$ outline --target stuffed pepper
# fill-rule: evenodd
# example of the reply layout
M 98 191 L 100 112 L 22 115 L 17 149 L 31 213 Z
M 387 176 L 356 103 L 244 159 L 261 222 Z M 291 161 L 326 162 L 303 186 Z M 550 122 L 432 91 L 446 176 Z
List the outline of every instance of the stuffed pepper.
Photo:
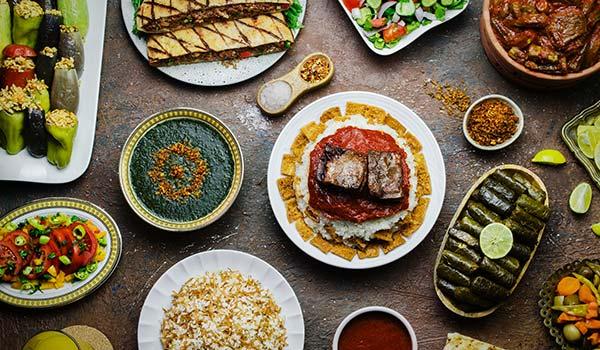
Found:
M 39 158 L 46 156 L 48 143 L 48 135 L 46 129 L 46 122 L 44 109 L 38 108 L 29 108 L 25 114 L 24 133 L 24 138 L 28 152 L 34 157 Z
M 62 25 L 63 19 L 61 12 L 57 10 L 46 10 L 43 17 L 42 21 L 40 25 L 39 33 L 36 45 L 36 49 L 40 51 L 45 47 L 57 47 L 59 42 L 60 34 L 60 26 Z
M 25 90 L 31 97 L 36 104 L 39 105 L 44 112 L 48 112 L 50 109 L 50 97 L 48 87 L 45 82 L 37 79 L 29 80 L 25 88 Z
M 26 109 L 31 108 L 39 108 L 23 88 L 14 86 L 0 90 L 0 144 L 9 154 L 13 155 L 18 153 L 25 148 L 25 140 L 23 136 Z
M 14 43 L 24 45 L 31 47 L 35 47 L 37 40 L 40 26 L 45 12 L 39 4 L 31 0 L 22 0 L 14 6 L 13 11 L 12 36 Z
M 61 58 L 55 66 L 54 73 L 54 77 L 51 89 L 51 103 L 52 109 L 63 109 L 75 113 L 77 110 L 79 102 L 79 83 L 77 73 L 74 67 L 73 58 Z
M 2 52 L 4 48 L 12 43 L 11 26 L 12 21 L 11 20 L 11 12 L 10 7 L 7 0 L 0 0 L 0 60 L 2 60 L 3 56 Z
M 37 78 L 44 81 L 47 86 L 51 87 L 53 81 L 55 65 L 56 65 L 58 58 L 58 51 L 56 47 L 44 47 L 40 52 L 37 58 L 35 66 L 35 71 Z
M 64 24 L 69 26 L 73 26 L 78 27 L 80 31 L 83 39 L 87 35 L 89 24 L 89 18 L 87 0 L 57 0 L 57 4 L 58 8 L 62 13 L 64 18 Z
M 56 166 L 60 169 L 64 168 L 69 164 L 73 148 L 74 139 L 77 131 L 78 121 L 75 114 L 66 110 L 60 109 L 56 109 L 46 115 L 46 128 L 49 137 L 48 139 L 47 158 L 50 163 Z
M 33 62 L 30 58 L 22 57 L 16 57 L 14 58 L 6 58 L 2 63 L 2 73 L 3 71 L 2 87 L 9 87 L 13 85 L 24 88 L 29 80 L 33 79 L 35 76 L 34 70 L 35 66 Z
M 60 37 L 58 49 L 60 58 L 72 58 L 78 75 L 80 76 L 83 70 L 84 64 L 84 48 L 81 34 L 77 27 L 72 26 L 60 25 Z

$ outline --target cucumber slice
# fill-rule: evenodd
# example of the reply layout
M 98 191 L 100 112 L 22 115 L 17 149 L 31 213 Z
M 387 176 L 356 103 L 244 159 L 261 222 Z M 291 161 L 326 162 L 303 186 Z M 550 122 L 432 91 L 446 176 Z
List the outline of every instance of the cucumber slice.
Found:
M 377 10 L 381 6 L 382 2 L 382 0 L 366 0 L 367 3 L 369 7 L 370 7 Z
M 360 9 L 360 11 L 361 17 L 356 20 L 357 24 L 358 24 L 361 26 L 363 26 L 368 20 L 372 19 L 373 15 L 371 9 L 368 7 L 364 7 Z
M 447 7 L 451 6 L 454 2 L 454 0 L 441 0 L 441 5 Z
M 430 7 L 434 6 L 437 2 L 437 0 L 421 0 L 421 2 L 422 6 L 426 7 Z
M 416 8 L 415 4 L 411 1 L 407 2 L 401 2 L 397 3 L 396 8 L 396 13 L 401 16 L 407 17 L 412 16 L 415 14 Z

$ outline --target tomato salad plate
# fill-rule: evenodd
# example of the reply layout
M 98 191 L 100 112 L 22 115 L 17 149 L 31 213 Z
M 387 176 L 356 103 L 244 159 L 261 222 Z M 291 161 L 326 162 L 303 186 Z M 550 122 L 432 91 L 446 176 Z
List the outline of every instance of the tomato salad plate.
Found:
M 78 1 L 79 6 L 84 3 L 91 16 L 86 20 L 87 12 L 77 7 L 62 9 L 65 13 L 52 10 L 46 14 L 38 33 L 31 31 L 27 35 L 35 35 L 40 39 L 27 45 L 44 47 L 38 50 L 15 44 L 6 47 L 2 65 L 12 67 L 3 72 L 5 86 L 0 92 L 0 181 L 16 181 L 53 184 L 68 183 L 80 177 L 87 169 L 91 160 L 95 137 L 107 4 L 107 0 Z M 14 12 L 17 16 L 21 10 L 29 15 L 44 13 L 38 2 L 20 1 Z M 22 80 L 8 79 L 20 74 L 27 79 Z M 50 39 L 57 37 L 57 31 L 61 31 L 58 44 Z M 63 21 L 65 26 L 58 27 Z M 56 45 L 63 51 L 58 52 Z
M 349 18 L 365 43 L 376 54 L 385 56 L 393 54 L 401 50 L 432 29 L 454 18 L 463 12 L 469 4 L 469 0 L 368 0 L 338 0 Z
M 254 77 L 275 64 L 295 42 L 303 21 L 306 7 L 306 0 L 254 0 L 202 1 L 183 0 L 179 1 L 161 0 L 121 0 L 121 6 L 123 19 L 131 39 L 138 50 L 151 65 L 172 78 L 191 84 L 203 86 L 220 86 L 234 84 Z
M 49 198 L 34 201 L 12 211 L 0 219 L 0 301 L 15 306 L 29 308 L 45 308 L 61 306 L 74 302 L 93 292 L 107 280 L 116 268 L 120 258 L 122 245 L 120 232 L 115 222 L 105 211 L 93 204 L 82 200 L 69 198 Z
M 391 98 L 368 92 L 344 92 L 325 97 L 304 108 L 287 124 L 275 144 L 270 160 L 268 174 L 268 189 L 271 206 L 282 229 L 299 248 L 312 257 L 327 264 L 343 268 L 356 269 L 372 268 L 390 263 L 409 253 L 426 237 L 436 221 L 441 209 L 445 193 L 445 168 L 441 152 L 435 138 L 423 120 L 407 107 Z
M 182 349 L 247 349 L 265 347 L 275 350 L 302 350 L 304 345 L 304 322 L 301 308 L 295 293 L 282 275 L 269 264 L 258 258 L 246 253 L 230 250 L 214 250 L 196 254 L 179 261 L 160 277 L 149 292 L 141 311 L 138 326 L 138 349 L 143 350 Z

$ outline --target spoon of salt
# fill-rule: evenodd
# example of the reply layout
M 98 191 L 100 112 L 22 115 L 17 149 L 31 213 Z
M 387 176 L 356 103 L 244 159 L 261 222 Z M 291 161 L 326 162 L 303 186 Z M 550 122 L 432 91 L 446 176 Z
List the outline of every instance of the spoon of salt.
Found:
M 270 81 L 262 85 L 258 91 L 257 96 L 257 103 L 263 112 L 272 116 L 283 114 L 295 101 L 299 97 L 306 92 L 324 85 L 328 83 L 332 78 L 334 73 L 334 67 L 333 62 L 330 57 L 325 54 L 320 52 L 310 54 L 306 57 L 292 70 L 280 78 Z

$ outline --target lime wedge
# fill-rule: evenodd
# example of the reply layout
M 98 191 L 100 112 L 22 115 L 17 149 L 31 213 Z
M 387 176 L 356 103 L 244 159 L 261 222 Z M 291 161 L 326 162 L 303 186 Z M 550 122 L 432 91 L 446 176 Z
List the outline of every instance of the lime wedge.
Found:
M 600 236 L 600 223 L 596 223 L 591 226 L 592 231 L 598 236 Z
M 578 130 L 577 142 L 578 146 L 585 156 L 589 158 L 593 158 L 594 154 L 594 150 L 592 147 L 592 142 L 589 131 L 582 131 L 581 134 Z
M 499 259 L 507 255 L 513 247 L 513 236 L 511 230 L 501 223 L 493 223 L 486 226 L 482 231 L 480 235 L 480 247 L 483 253 L 490 259 Z
M 552 149 L 545 149 L 540 151 L 533 157 L 532 162 L 537 163 L 548 165 L 560 165 L 566 163 L 566 159 L 560 151 Z
M 577 185 L 571 194 L 569 200 L 569 205 L 571 210 L 576 213 L 581 214 L 586 213 L 589 209 L 591 203 L 592 195 L 592 191 L 591 186 L 587 183 L 584 182 Z

